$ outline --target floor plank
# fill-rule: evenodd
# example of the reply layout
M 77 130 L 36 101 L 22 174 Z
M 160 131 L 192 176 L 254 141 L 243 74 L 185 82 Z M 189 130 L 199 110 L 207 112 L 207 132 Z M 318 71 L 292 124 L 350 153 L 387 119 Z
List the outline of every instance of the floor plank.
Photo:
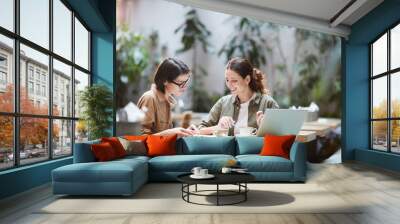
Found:
M 52 195 L 50 186 L 46 185 L 4 200 L 0 201 L 0 223 L 31 224 L 54 224 L 75 223 L 90 224 L 94 223 L 123 224 L 137 223 L 144 224 L 208 224 L 218 224 L 222 223 L 237 224 L 256 224 L 267 223 L 271 224 L 290 223 L 304 223 L 308 224 L 319 223 L 333 224 L 337 223 L 362 224 L 366 223 L 395 224 L 400 223 L 400 174 L 354 162 L 348 162 L 343 164 L 334 163 L 316 164 L 309 164 L 308 182 L 320 185 L 350 203 L 357 203 L 363 206 L 361 213 L 357 214 L 37 214 L 33 212 L 47 203 L 53 202 L 57 198 Z

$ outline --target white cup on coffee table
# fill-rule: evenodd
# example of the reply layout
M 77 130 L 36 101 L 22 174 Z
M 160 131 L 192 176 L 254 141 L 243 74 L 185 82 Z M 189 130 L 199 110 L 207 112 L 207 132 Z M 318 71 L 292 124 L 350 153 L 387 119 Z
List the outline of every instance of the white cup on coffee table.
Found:
M 233 170 L 229 167 L 222 167 L 222 168 L 221 172 L 224 173 L 229 173 Z
M 200 176 L 207 176 L 208 174 L 208 169 L 201 169 L 200 172 Z
M 195 175 L 198 176 L 202 175 L 201 174 L 202 167 L 196 167 L 192 168 L 191 172 Z

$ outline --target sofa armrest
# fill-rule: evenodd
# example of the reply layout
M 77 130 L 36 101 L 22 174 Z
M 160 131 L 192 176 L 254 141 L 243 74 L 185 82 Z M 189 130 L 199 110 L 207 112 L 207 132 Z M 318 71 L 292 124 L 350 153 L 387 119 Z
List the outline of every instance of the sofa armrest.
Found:
M 307 150 L 304 143 L 295 142 L 292 146 L 291 148 L 290 155 L 290 159 L 293 163 L 294 169 L 293 173 L 293 177 L 294 181 L 305 181 L 306 179 L 307 165 L 306 159 L 307 161 Z
M 73 163 L 78 163 L 95 162 L 96 160 L 91 150 L 91 145 L 94 144 L 100 143 L 100 140 L 93 140 L 95 141 L 91 141 L 79 143 L 75 143 L 74 146 L 73 159 Z

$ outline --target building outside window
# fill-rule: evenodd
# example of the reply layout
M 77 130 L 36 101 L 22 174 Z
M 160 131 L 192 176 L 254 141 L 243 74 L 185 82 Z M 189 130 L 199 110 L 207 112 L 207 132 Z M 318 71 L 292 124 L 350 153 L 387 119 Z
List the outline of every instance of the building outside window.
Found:
M 36 0 L 34 1 L 19 1 L 18 13 L 10 12 L 12 16 L 20 18 L 13 18 L 19 22 L 15 30 L 4 31 L 0 28 L 0 83 L 10 84 L 13 88 L 6 91 L 0 91 L 0 97 L 12 96 L 16 95 L 20 98 L 8 97 L 9 101 L 0 101 L 0 123 L 7 128 L 8 133 L 0 138 L 0 156 L 7 159 L 0 160 L 0 170 L 8 169 L 28 164 L 36 163 L 65 156 L 72 156 L 73 142 L 87 139 L 86 132 L 76 128 L 79 116 L 70 106 L 65 109 L 65 105 L 72 105 L 79 101 L 78 93 L 82 87 L 81 83 L 78 89 L 64 88 L 81 82 L 82 78 L 88 81 L 91 74 L 90 67 L 90 33 L 87 27 L 75 14 L 71 7 L 61 0 Z M 17 75 L 20 85 L 18 89 L 13 82 L 14 73 L 10 67 L 19 66 L 19 71 Z M 30 133 L 34 131 L 43 134 L 32 139 Z M 63 106 L 57 106 L 57 100 L 62 95 Z M 18 125 L 18 136 L 13 133 L 14 125 Z M 53 89 L 49 90 L 50 84 L 49 78 L 53 78 Z M 21 59 L 17 62 L 13 61 L 15 53 Z M 17 113 L 13 109 L 16 104 L 21 110 Z M 61 88 L 58 83 L 61 79 L 64 83 Z M 59 62 L 54 55 L 63 58 Z M 19 92 L 28 94 L 15 94 L 14 90 Z M 82 84 L 87 86 L 91 83 L 86 82 Z M 74 80 L 75 73 L 80 73 Z M 37 14 L 38 9 L 43 13 Z M 52 49 L 49 42 L 53 42 Z M 54 105 L 50 105 L 52 98 Z M 7 111 L 3 108 L 12 108 Z M 50 30 L 49 24 L 53 24 Z M 71 55 L 75 55 L 74 61 Z
M 46 97 L 46 86 L 42 85 L 42 96 Z
M 0 71 L 0 84 L 6 85 L 7 81 L 7 75 L 4 71 Z
M 34 85 L 32 81 L 29 81 L 28 84 L 28 93 L 30 94 L 34 94 Z
M 0 54 L 0 86 L 1 84 L 0 88 L 4 90 L 7 84 L 7 56 L 3 54 Z
M 43 72 L 41 76 L 42 78 L 42 83 L 46 83 L 46 74 L 44 73 Z
M 32 66 L 29 66 L 29 72 L 28 70 L 29 78 L 29 79 L 33 80 L 34 78 L 34 70 Z
M 0 67 L 3 68 L 7 68 L 7 56 L 2 54 L 0 54 Z

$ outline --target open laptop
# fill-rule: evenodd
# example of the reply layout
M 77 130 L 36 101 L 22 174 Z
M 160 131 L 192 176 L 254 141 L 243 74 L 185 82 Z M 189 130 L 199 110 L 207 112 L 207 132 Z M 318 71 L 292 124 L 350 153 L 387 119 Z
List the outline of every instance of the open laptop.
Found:
M 280 109 L 266 109 L 264 112 L 264 116 L 258 129 L 256 135 L 259 136 L 264 136 L 265 134 L 280 135 L 297 135 L 301 129 L 302 126 L 306 118 L 307 114 L 307 110 Z

